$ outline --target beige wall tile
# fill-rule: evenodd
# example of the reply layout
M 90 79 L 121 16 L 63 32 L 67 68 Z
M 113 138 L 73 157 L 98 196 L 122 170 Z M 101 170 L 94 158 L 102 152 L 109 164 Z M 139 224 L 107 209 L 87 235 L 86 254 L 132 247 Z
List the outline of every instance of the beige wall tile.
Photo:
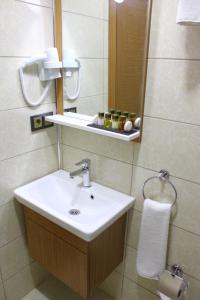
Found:
M 200 127 L 157 119 L 149 118 L 144 118 L 144 127 L 142 143 L 137 145 L 134 157 L 134 164 L 136 165 L 155 170 L 159 170 L 165 168 L 169 170 L 172 175 L 188 180 L 200 183 L 200 162 L 199 158 L 200 148 Z
M 20 204 L 19 204 L 15 201 L 11 201 L 11 202 L 7 204 L 0 207 L 0 247 L 1 247 L 15 239 L 23 234 L 25 229 L 24 228 L 24 219 L 22 209 Z
M 77 102 L 69 101 L 65 100 L 64 102 L 64 106 L 65 108 L 76 107 L 77 109 L 77 113 L 84 114 L 92 116 L 96 115 L 98 111 L 102 111 L 103 110 L 104 100 L 104 96 L 103 94 L 101 95 L 91 96 L 89 97 L 79 98 L 75 101 Z M 63 128 L 65 128 L 64 126 Z
M 177 12 L 178 0 L 171 1 L 161 0 L 154 0 L 153 3 L 152 18 L 150 40 L 150 44 L 149 57 L 158 58 L 179 58 L 177 59 L 185 58 L 200 58 L 200 39 L 199 41 L 200 27 L 198 26 L 183 26 L 176 24 L 176 18 Z
M 78 294 L 74 292 L 63 283 L 54 277 L 53 276 L 49 276 L 39 287 L 33 290 L 27 295 L 20 300 L 24 300 L 54 300 L 82 300 L 83 298 L 78 295 Z M 111 300 L 114 298 L 112 298 L 99 289 L 96 289 L 93 294 L 90 298 L 92 300 Z
M 200 251 L 199 253 L 200 241 L 200 236 L 191 233 L 174 226 L 170 226 L 170 233 L 168 243 L 169 250 L 168 257 L 167 261 L 169 266 L 175 263 L 183 266 L 185 273 L 200 280 L 199 276 L 200 272 L 199 268 L 199 264 L 195 263 L 199 260 Z M 133 217 L 129 219 L 129 226 L 127 242 L 128 245 L 136 249 L 137 249 L 138 239 L 139 235 L 139 231 L 141 220 L 141 215 L 138 211 L 134 211 Z M 127 272 L 127 268 L 126 269 Z
M 103 33 L 104 21 L 99 19 L 90 18 L 86 16 L 73 14 L 64 12 L 63 17 L 63 48 L 68 47 L 73 48 L 76 53 L 77 57 L 94 58 L 103 58 Z
M 15 0 L 17 1 L 26 2 L 32 4 L 43 6 L 50 7 L 52 7 L 52 3 L 53 5 L 52 1 L 54 0 Z
M 90 16 L 99 18 L 103 18 L 104 16 L 104 0 L 89 0 L 85 1 L 81 0 L 63 0 L 62 3 L 62 9 L 65 11 L 70 12 L 83 14 L 87 16 Z
M 108 66 L 109 68 L 108 63 L 108 59 L 104 59 L 104 94 L 108 94 Z M 107 109 L 108 111 L 108 107 L 107 105 Z
M 157 60 L 149 60 L 147 80 L 147 88 L 145 102 L 145 115 L 167 119 L 200 125 L 200 119 L 199 115 L 200 107 L 199 94 L 200 96 L 200 61 L 182 60 Z
M 4 284 L 5 288 L 6 298 L 8 300 L 19 300 L 29 292 L 36 286 L 40 284 L 48 275 L 48 273 L 36 263 L 32 263 L 32 264 L 27 266 L 15 275 L 9 278 Z
M 104 97 L 104 104 L 103 111 L 105 112 L 109 110 L 108 99 L 108 94 L 105 94 Z
M 185 273 L 194 277 L 197 279 L 200 279 L 200 265 L 196 262 L 199 262 L 200 258 L 200 236 L 191 233 L 183 230 L 179 228 L 172 226 L 170 232 L 169 245 L 168 264 L 171 265 L 175 263 L 182 265 L 184 268 Z
M 187 278 L 189 281 L 189 289 L 186 295 L 185 294 L 184 300 L 197 300 L 199 299 L 200 291 L 200 281 L 197 280 L 191 277 L 187 276 Z
M 22 236 L 18 238 L 7 244 L 3 247 L 0 248 L 0 262 L 3 281 L 4 281 L 13 275 L 17 273 L 21 269 L 30 263 L 32 260 L 29 255 L 26 241 L 24 236 Z
M 126 278 L 124 278 L 123 287 L 123 293 L 122 300 L 158 300 L 158 297 L 155 295 L 154 295 L 148 291 L 141 287 L 137 285 L 137 284 L 130 280 Z
M 112 297 L 117 300 L 121 300 L 122 287 L 123 277 L 119 273 L 115 272 L 114 272 L 101 284 L 100 288 L 104 291 L 109 295 Z
M 178 194 L 176 210 L 176 214 L 172 214 L 171 222 L 175 225 L 186 230 L 193 232 L 200 235 L 200 226 L 199 209 L 200 205 L 199 201 L 200 189 L 200 185 L 196 184 L 183 180 L 177 178 L 171 177 L 171 180 L 175 186 Z M 132 194 L 137 200 L 135 206 L 136 210 L 142 211 L 143 207 L 143 202 L 142 187 L 145 180 L 153 176 L 157 176 L 158 173 L 138 167 L 133 167 L 132 188 Z M 145 188 L 146 196 L 152 199 L 162 202 L 162 201 L 173 202 L 174 200 L 174 192 L 170 185 L 166 184 L 164 188 L 159 180 L 153 180 L 147 184 Z
M 141 220 L 141 213 L 136 210 L 133 210 L 133 209 L 129 211 L 128 220 L 128 227 L 127 240 L 127 244 L 132 247 L 136 249 L 137 249 L 138 241 L 139 237 L 139 233 Z
M 30 118 L 31 115 L 37 115 L 37 114 L 51 111 L 55 111 L 55 104 L 49 104 L 47 105 L 43 105 L 36 109 L 24 108 L 12 110 L 5 111 L 1 111 L 0 114 L 1 121 L 0 126 L 0 134 L 1 138 L 0 151 L 0 156 L 1 160 L 2 160 L 30 151 L 43 147 L 50 145 L 55 144 L 56 140 L 56 131 L 55 127 L 40 131 L 32 133 L 31 131 Z
M 109 31 L 108 28 L 109 30 L 108 25 L 109 27 L 108 21 L 104 21 L 104 58 L 108 58 L 108 50 L 109 52 L 108 45 L 108 41 L 109 37 L 108 35 Z
M 0 86 L 0 110 L 4 110 L 17 108 L 27 106 L 27 102 L 24 99 L 21 89 L 18 70 L 21 65 L 26 59 L 22 58 L 4 57 L 0 57 L 0 63 L 1 67 L 0 78 L 1 85 Z M 43 84 L 39 81 L 38 76 L 38 71 L 36 65 L 30 68 L 24 73 L 25 77 L 26 89 L 29 96 L 33 101 L 38 99 L 41 95 L 43 91 Z M 55 102 L 55 94 L 54 87 L 53 85 L 47 97 L 43 103 Z M 12 89 L 11 86 L 11 81 L 12 83 Z
M 170 229 L 170 234 L 168 242 L 168 247 L 169 247 L 167 263 L 170 267 L 173 263 L 179 264 L 184 267 L 184 272 L 194 278 L 199 279 L 200 270 L 199 269 L 199 264 L 195 263 L 199 260 L 200 251 L 199 253 L 200 241 L 200 236 L 191 233 L 181 229 L 177 227 L 171 226 Z M 132 249 L 129 246 L 127 254 L 125 265 L 125 275 L 134 281 L 139 280 L 139 284 L 152 291 L 156 287 L 149 281 L 144 280 L 141 278 L 136 278 L 135 271 L 131 266 L 131 259 L 133 267 L 135 264 L 136 250 Z M 128 245 L 136 249 L 138 241 L 140 224 L 141 220 L 141 214 L 135 210 L 133 216 L 129 218 L 129 226 L 128 237 L 127 241 Z M 193 282 L 194 289 L 194 293 L 196 293 L 197 286 L 196 282 Z M 189 276 L 189 281 L 193 280 Z M 193 300 L 193 298 L 190 299 Z
M 130 192 L 131 174 L 132 170 L 132 166 L 128 164 L 117 161 L 104 157 L 81 150 L 63 145 L 63 166 L 65 170 L 71 171 L 76 169 L 75 163 L 80 161 L 85 158 L 91 159 L 91 179 L 101 184 L 109 187 L 124 193 L 129 194 Z M 121 177 L 123 173 L 123 181 Z
M 6 299 L 20 300 L 23 295 L 44 279 L 47 273 L 35 263 L 30 266 L 26 265 L 31 261 L 25 243 L 22 236 L 24 232 L 24 221 L 21 207 L 16 201 L 12 201 L 13 197 L 13 190 L 18 186 L 53 171 L 57 169 L 57 156 L 55 146 L 50 146 L 56 142 L 56 132 L 55 128 L 43 131 L 33 134 L 30 129 L 30 115 L 50 111 L 55 111 L 55 104 L 45 104 L 55 102 L 55 94 L 53 86 L 43 106 L 35 109 L 28 107 L 22 95 L 19 79 L 18 68 L 29 56 L 37 55 L 43 53 L 44 49 L 54 45 L 53 32 L 53 21 L 52 0 L 30 0 L 24 1 L 2 0 L 0 3 L 0 54 L 1 72 L 0 79 L 1 83 L 0 90 L 0 113 L 1 119 L 0 134 L 1 138 L 0 153 L 0 177 L 1 175 L 0 187 L 0 266 L 3 277 L 6 293 Z M 26 81 L 28 93 L 33 100 L 42 94 L 42 86 L 38 79 L 36 67 L 26 70 Z M 5 299 L 2 286 L 0 286 L 0 299 Z
M 54 171 L 58 169 L 57 155 L 57 151 L 56 146 L 50 146 L 48 147 L 31 152 L 0 162 L 0 175 L 1 179 L 0 184 L 0 205 L 4 204 L 12 200 L 14 195 L 13 193 L 14 189 L 37 178 L 45 175 Z
M 102 59 L 81 59 L 81 66 L 80 73 L 81 83 L 80 98 L 102 94 L 104 93 L 104 88 L 103 84 L 104 84 L 103 78 L 104 74 L 104 60 Z M 75 75 L 71 78 L 65 78 L 64 83 L 64 89 L 65 91 L 66 87 L 70 94 L 74 94 L 75 89 L 76 91 L 77 81 L 77 75 Z M 77 101 L 76 99 L 75 103 L 73 100 L 73 105 L 76 105 Z M 67 99 L 66 94 L 65 95 L 64 99 Z
M 0 300 L 5 300 L 5 298 L 4 289 L 2 284 L 0 284 Z
M 63 143 L 67 145 L 75 147 L 91 152 L 109 157 L 113 159 L 120 160 L 125 162 L 132 163 L 133 159 L 133 143 L 129 143 L 122 141 L 94 134 L 93 134 L 78 130 L 69 128 L 63 128 Z
M 23 2 L 7 0 L 2 0 L 0 3 L 0 37 L 1 41 L 0 46 L 0 56 L 28 56 L 40 54 L 45 48 L 53 46 L 53 26 L 52 9 L 28 4 Z M 31 27 L 30 24 L 30 19 L 31 21 Z M 5 28 L 5 23 L 6 25 L 6 31 Z
M 136 265 L 137 251 L 134 249 L 130 247 L 127 247 L 126 252 L 125 267 L 125 271 L 124 276 L 133 281 L 139 285 L 150 291 L 155 294 L 156 294 L 157 288 L 157 281 L 153 280 L 146 279 L 141 277 L 137 274 Z
M 109 18 L 109 0 L 104 0 L 104 19 L 108 20 Z

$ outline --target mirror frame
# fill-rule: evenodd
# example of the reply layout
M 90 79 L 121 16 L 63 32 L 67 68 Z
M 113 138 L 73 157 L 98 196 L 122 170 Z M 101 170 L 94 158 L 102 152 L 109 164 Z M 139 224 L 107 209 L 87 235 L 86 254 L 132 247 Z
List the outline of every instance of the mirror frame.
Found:
M 117 8 L 118 4 L 113 0 L 109 0 L 109 55 L 108 82 L 109 86 L 108 87 L 108 103 L 109 107 L 116 107 L 116 97 L 117 97 L 116 93 L 117 71 Z M 146 37 L 144 45 L 144 50 L 145 48 L 143 60 L 144 61 L 143 66 L 143 70 L 142 95 L 140 103 L 139 113 L 139 117 L 141 117 L 140 139 L 139 137 L 136 142 L 141 142 L 143 125 L 144 109 L 146 90 L 147 75 L 148 59 L 149 47 L 150 33 L 151 25 L 152 3 L 153 0 L 147 0 L 147 10 L 146 33 Z
M 59 60 L 62 61 L 62 15 L 62 0 L 54 0 L 54 7 L 53 5 L 54 13 L 54 30 L 55 42 L 55 46 L 58 50 Z M 56 80 L 56 93 L 55 91 L 56 99 L 56 104 L 57 114 L 59 114 L 63 115 L 64 113 L 64 106 L 63 95 L 64 97 L 63 88 L 63 77 L 62 77 Z
M 114 0 L 109 0 L 109 72 L 108 77 L 109 83 L 108 94 L 109 102 L 108 100 L 109 107 L 114 107 L 116 94 L 116 71 L 117 49 L 117 4 Z M 141 128 L 140 129 L 140 138 L 137 139 L 136 142 L 141 142 L 143 125 L 144 109 L 145 98 L 146 90 L 147 72 L 148 62 L 149 44 L 150 34 L 151 20 L 152 4 L 152 0 L 148 0 L 148 9 L 147 16 L 148 14 L 147 27 L 147 36 L 145 45 L 144 64 L 144 71 L 143 92 L 142 99 L 140 105 Z M 62 62 L 62 4 L 62 0 L 54 0 L 54 28 L 55 42 L 55 46 L 58 50 L 59 58 Z M 56 106 L 57 114 L 64 115 L 64 106 L 63 95 L 64 97 L 63 88 L 63 77 L 56 80 Z

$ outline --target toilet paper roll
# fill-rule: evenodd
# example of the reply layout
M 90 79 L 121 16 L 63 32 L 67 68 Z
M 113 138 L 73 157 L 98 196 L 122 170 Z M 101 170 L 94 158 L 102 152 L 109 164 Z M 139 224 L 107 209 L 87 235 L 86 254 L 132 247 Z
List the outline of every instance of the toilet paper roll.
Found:
M 168 271 L 164 271 L 161 275 L 159 280 L 158 287 L 158 291 L 163 294 L 172 299 L 172 300 L 181 299 L 182 299 L 185 289 L 185 283 L 183 279 L 177 276 L 172 276 L 170 272 Z

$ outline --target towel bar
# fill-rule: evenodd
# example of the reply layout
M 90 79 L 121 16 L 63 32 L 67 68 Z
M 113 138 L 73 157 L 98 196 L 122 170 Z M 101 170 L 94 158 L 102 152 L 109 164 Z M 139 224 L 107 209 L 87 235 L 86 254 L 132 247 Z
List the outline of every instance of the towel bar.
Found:
M 172 204 L 172 207 L 175 206 L 177 199 L 177 192 L 175 187 L 171 181 L 169 180 L 170 176 L 170 173 L 166 170 L 162 169 L 159 173 L 159 175 L 157 176 L 153 176 L 149 178 L 145 181 L 143 185 L 143 189 L 142 190 L 144 199 L 148 198 L 145 195 L 145 186 L 150 180 L 154 179 L 158 179 L 163 180 L 164 183 L 169 183 L 173 189 L 175 193 L 175 198 Z

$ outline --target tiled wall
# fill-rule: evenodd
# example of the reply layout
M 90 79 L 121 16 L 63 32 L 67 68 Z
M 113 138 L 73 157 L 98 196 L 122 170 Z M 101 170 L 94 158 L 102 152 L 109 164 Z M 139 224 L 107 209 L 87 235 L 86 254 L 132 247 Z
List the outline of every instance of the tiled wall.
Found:
M 98 113 L 98 111 L 107 111 L 107 94 L 108 53 L 108 0 L 62 0 L 63 18 L 63 48 L 73 48 L 81 63 L 81 67 L 80 71 L 81 77 L 81 90 L 79 98 L 75 101 L 65 100 L 65 108 L 77 106 L 77 112 L 92 115 Z M 76 88 L 77 78 L 75 74 L 72 79 L 65 79 L 65 86 L 67 86 L 71 94 L 73 94 Z
M 32 108 L 28 107 L 22 96 L 19 82 L 18 69 L 25 59 L 30 56 L 42 53 L 45 48 L 53 46 L 53 16 L 51 0 L 30 0 L 24 1 L 0 0 L 0 65 L 1 69 L 0 76 L 0 176 L 0 265 L 1 272 L 0 277 L 0 299 L 4 300 L 6 294 L 6 300 L 19 300 L 46 277 L 46 272 L 36 263 L 29 257 L 24 236 L 24 223 L 20 205 L 13 198 L 13 190 L 17 187 L 57 169 L 56 140 L 56 135 L 55 128 L 32 134 L 30 128 L 30 123 L 29 116 L 43 112 L 55 110 L 55 94 L 53 89 L 44 103 L 38 108 Z M 36 74 L 36 70 L 31 69 L 27 75 L 26 81 L 30 95 L 33 99 L 42 93 Z
M 171 172 L 173 182 L 178 190 L 178 214 L 171 220 L 168 259 L 168 265 L 175 263 L 182 264 L 190 282 L 189 295 L 184 299 L 193 300 L 198 300 L 200 296 L 200 221 L 199 213 L 200 209 L 200 98 L 200 26 L 186 27 L 175 24 L 178 0 L 153 0 L 153 6 L 147 84 L 143 138 L 141 144 L 127 143 L 83 132 L 73 129 L 63 129 L 63 140 L 64 168 L 72 171 L 75 162 L 87 157 L 92 160 L 92 179 L 120 191 L 134 195 L 137 199 L 135 209 L 130 212 L 129 220 L 125 262 L 103 283 L 102 288 L 116 299 L 121 300 L 156 300 L 156 283 L 138 277 L 135 268 L 135 262 L 137 250 L 138 232 L 140 224 L 142 205 L 143 201 L 141 191 L 144 180 L 149 177 L 156 174 L 160 169 L 165 168 Z M 154 190 L 156 194 L 158 186 L 154 185 Z M 173 196 L 169 190 L 165 193 Z M 149 196 L 154 196 L 149 189 Z

